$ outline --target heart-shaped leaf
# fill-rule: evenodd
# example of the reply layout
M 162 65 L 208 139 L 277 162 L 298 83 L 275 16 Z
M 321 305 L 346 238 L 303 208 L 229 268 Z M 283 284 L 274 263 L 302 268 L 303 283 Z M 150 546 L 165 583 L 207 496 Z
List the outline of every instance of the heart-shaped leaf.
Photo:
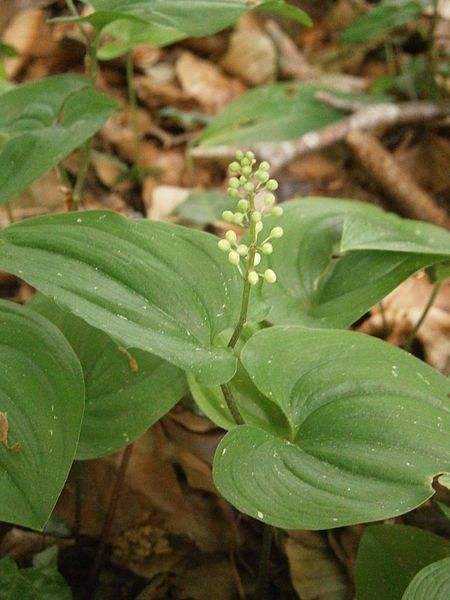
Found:
M 186 377 L 180 369 L 158 357 L 142 350 L 133 350 L 132 355 L 128 355 L 108 335 L 69 313 L 62 311 L 53 301 L 38 293 L 27 305 L 57 325 L 78 355 L 83 370 L 86 389 L 86 405 L 76 457 L 78 459 L 90 459 L 111 453 L 133 441 L 167 412 L 181 399 L 187 389 Z
M 405 352 L 374 338 L 350 331 L 314 330 L 298 327 L 275 327 L 260 331 L 250 338 L 241 353 L 241 361 L 258 389 L 284 412 L 290 426 L 290 435 L 282 437 L 269 430 L 249 425 L 238 426 L 227 433 L 217 449 L 214 465 L 214 478 L 219 491 L 239 510 L 275 526 L 285 528 L 322 529 L 382 519 L 402 514 L 418 506 L 433 495 L 432 477 L 450 471 L 450 401 L 447 396 L 450 386 L 446 379 L 428 366 Z
M 74 457 L 78 441 L 84 406 L 84 385 L 80 363 L 66 339 L 54 325 L 32 311 L 11 302 L 0 301 L 0 360 L 2 367 L 0 374 L 0 520 L 15 523 L 35 529 L 42 529 L 50 515 L 66 479 Z
M 384 598 L 391 600 L 401 600 L 405 598 L 404 593 L 410 582 L 424 567 L 442 559 L 450 560 L 450 545 L 448 541 L 428 531 L 405 525 L 373 525 L 366 529 L 359 545 L 356 567 L 356 574 L 355 581 L 358 600 L 377 600 Z M 430 600 L 434 597 L 430 595 L 422 599 Z
M 365 203 L 321 198 L 283 202 L 284 214 L 280 219 L 268 220 L 268 227 L 281 224 L 285 235 L 277 241 L 275 250 L 266 260 L 267 265 L 277 273 L 278 279 L 277 285 L 263 287 L 263 296 L 272 307 L 269 318 L 275 324 L 302 324 L 319 327 L 346 327 L 355 321 L 408 277 L 420 269 L 450 258 L 450 233 L 438 227 L 421 222 L 406 220 L 386 213 Z
M 0 204 L 5 202 L 58 163 L 101 128 L 110 115 L 119 108 L 117 102 L 109 96 L 95 91 L 88 85 L 88 81 L 83 77 L 72 75 L 59 75 L 20 86 L 0 95 Z
M 450 558 L 446 558 L 429 565 L 423 568 L 414 578 L 408 586 L 401 600 L 448 600 L 450 589 Z
M 214 146 L 231 144 L 246 145 L 261 142 L 290 140 L 343 119 L 348 113 L 333 108 L 316 99 L 317 92 L 330 90 L 311 84 L 291 82 L 287 83 L 277 83 L 253 89 L 240 96 L 228 105 L 199 136 L 198 143 L 202 146 Z M 333 94 L 365 103 L 384 102 L 386 97 L 363 94 L 342 94 L 333 90 Z
M 228 381 L 236 370 L 236 358 L 230 349 L 213 345 L 214 338 L 224 330 L 234 327 L 239 318 L 243 280 L 217 248 L 217 238 L 205 233 L 166 223 L 138 220 L 132 221 L 112 212 L 90 211 L 30 219 L 3 230 L 0 235 L 0 268 L 16 274 L 53 299 L 62 307 L 109 334 L 123 346 L 151 352 L 188 371 L 192 371 L 200 380 L 212 385 Z M 265 313 L 255 293 L 252 303 L 254 319 L 263 318 Z

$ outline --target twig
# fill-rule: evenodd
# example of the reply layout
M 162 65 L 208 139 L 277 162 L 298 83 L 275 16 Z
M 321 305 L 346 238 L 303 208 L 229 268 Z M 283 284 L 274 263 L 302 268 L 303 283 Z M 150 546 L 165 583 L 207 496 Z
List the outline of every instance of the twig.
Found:
M 413 101 L 400 103 L 379 103 L 365 106 L 353 114 L 333 124 L 324 127 L 316 131 L 309 132 L 294 140 L 279 142 L 255 143 L 251 148 L 261 159 L 269 160 L 272 168 L 278 170 L 297 158 L 308 153 L 322 150 L 344 140 L 351 131 L 368 130 L 375 129 L 379 127 L 390 127 L 408 123 L 420 123 L 435 119 L 450 117 L 450 103 L 446 102 L 439 103 L 428 101 Z M 235 146 L 219 146 L 215 147 L 198 147 L 191 150 L 191 155 L 194 160 L 210 159 L 231 160 L 235 153 L 239 148 Z
M 124 481 L 125 475 L 132 452 L 134 444 L 132 443 L 124 449 L 111 494 L 108 507 L 100 537 L 100 540 L 97 549 L 93 566 L 89 576 L 88 582 L 84 596 L 84 600 L 92 600 L 93 595 L 97 580 L 99 574 L 102 566 L 105 550 L 114 520 Z
M 368 80 L 350 75 L 335 73 L 328 73 L 323 71 L 318 67 L 309 63 L 305 56 L 292 40 L 275 21 L 269 20 L 265 26 L 267 31 L 278 49 L 279 56 L 278 57 L 280 70 L 282 75 L 287 78 L 305 82 L 314 83 L 345 92 L 361 92 L 367 90 L 368 86 Z
M 267 600 L 268 596 L 269 570 L 270 564 L 270 558 L 273 536 L 273 530 L 271 526 L 265 523 L 263 531 L 263 538 L 260 559 L 257 583 L 256 587 L 255 600 Z
M 398 211 L 405 216 L 424 220 L 450 229 L 450 219 L 444 210 L 437 206 L 431 196 L 418 186 L 411 174 L 397 163 L 392 154 L 387 151 L 376 137 L 368 133 L 355 130 L 347 134 L 346 141 L 366 172 L 390 198 Z
M 406 341 L 404 345 L 404 349 L 409 352 L 411 351 L 412 344 L 417 334 L 419 329 L 423 323 L 431 308 L 436 298 L 440 288 L 442 281 L 438 280 L 434 285 L 431 294 L 427 303 L 420 317 Z

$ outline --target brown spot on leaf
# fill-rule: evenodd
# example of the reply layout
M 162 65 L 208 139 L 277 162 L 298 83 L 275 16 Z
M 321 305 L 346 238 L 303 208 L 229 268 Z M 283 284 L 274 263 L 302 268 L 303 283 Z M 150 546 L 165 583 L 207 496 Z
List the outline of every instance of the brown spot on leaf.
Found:
M 14 452 L 20 451 L 21 446 L 19 442 L 14 442 L 11 446 L 8 441 L 9 428 L 9 424 L 6 412 L 0 412 L 0 444 L 4 446 L 5 448 Z

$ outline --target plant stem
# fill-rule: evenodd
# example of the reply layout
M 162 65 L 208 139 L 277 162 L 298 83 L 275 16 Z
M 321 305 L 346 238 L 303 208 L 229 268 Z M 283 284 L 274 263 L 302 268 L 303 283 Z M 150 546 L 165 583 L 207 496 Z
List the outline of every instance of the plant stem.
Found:
M 135 159 L 137 175 L 139 183 L 142 183 L 143 175 L 140 162 L 141 152 L 141 142 L 139 130 L 137 99 L 136 92 L 133 81 L 133 52 L 131 51 L 127 54 L 126 65 L 126 76 L 128 96 L 131 114 L 131 123 L 132 127 L 136 158 Z
M 257 233 L 256 230 L 256 223 L 251 220 L 250 225 L 250 240 L 247 267 L 244 277 L 244 284 L 241 307 L 240 317 L 237 325 L 228 344 L 228 347 L 234 348 L 238 340 L 247 321 L 249 303 L 251 288 L 252 287 L 248 279 L 248 274 L 253 270 L 255 258 L 256 250 Z M 254 209 L 254 194 L 249 194 L 250 212 L 250 216 Z
M 266 600 L 268 597 L 268 590 L 269 574 L 270 558 L 273 536 L 273 528 L 265 523 L 263 531 L 263 538 L 260 559 L 257 583 L 256 587 L 255 600 Z
M 92 600 L 96 582 L 102 566 L 106 545 L 110 534 L 121 493 L 125 477 L 126 472 L 132 452 L 134 444 L 132 443 L 124 449 L 113 487 L 110 497 L 107 511 L 95 557 L 92 569 L 89 576 L 88 582 L 84 596 L 84 600 Z
M 442 281 L 436 281 L 434 285 L 433 289 L 427 303 L 420 317 L 406 341 L 404 345 L 404 349 L 409 352 L 411 351 L 412 344 L 419 330 L 433 304 L 439 291 Z
M 244 424 L 244 421 L 237 406 L 236 402 L 232 393 L 231 389 L 228 384 L 225 383 L 220 386 L 225 400 L 228 408 L 236 424 L 240 425 Z

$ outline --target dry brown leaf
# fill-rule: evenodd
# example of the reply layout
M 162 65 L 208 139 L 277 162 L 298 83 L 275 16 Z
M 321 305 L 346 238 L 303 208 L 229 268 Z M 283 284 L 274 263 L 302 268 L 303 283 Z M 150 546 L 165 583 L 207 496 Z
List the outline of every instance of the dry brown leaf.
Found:
M 196 100 L 205 112 L 212 114 L 217 114 L 232 100 L 245 91 L 245 87 L 239 81 L 230 78 L 224 75 L 219 68 L 208 61 L 200 59 L 188 52 L 184 52 L 175 64 L 175 70 L 183 91 L 185 95 Z
M 277 72 L 277 53 L 275 45 L 270 36 L 262 31 L 252 28 L 242 27 L 237 30 L 231 35 L 228 49 L 221 61 L 221 66 L 229 73 L 236 76 L 249 85 L 254 86 L 269 83 L 275 80 Z
M 420 275 L 409 279 L 401 285 L 382 301 L 384 316 L 380 309 L 379 305 L 373 308 L 369 319 L 364 322 L 359 329 L 362 332 L 383 337 L 389 342 L 401 346 L 405 343 L 409 335 L 420 318 L 431 294 L 432 287 L 425 275 L 421 273 Z M 442 286 L 431 309 L 418 331 L 417 338 L 422 345 L 425 359 L 429 364 L 444 374 L 450 374 L 450 281 L 446 281 Z M 387 325 L 387 336 L 385 331 Z
M 61 548 L 66 548 L 73 545 L 75 541 L 68 539 L 63 539 L 47 535 L 43 535 L 37 532 L 29 531 L 13 527 L 3 536 L 0 546 L 0 556 L 8 555 L 15 560 L 19 561 L 26 557 L 42 551 L 49 546 L 57 544 Z
M 16 14 L 8 26 L 3 35 L 3 42 L 12 46 L 17 50 L 19 56 L 7 58 L 3 61 L 8 78 L 14 78 L 28 61 L 30 54 L 40 40 L 42 31 L 47 15 L 44 10 L 37 8 L 32 8 L 27 10 L 23 10 Z
M 184 202 L 191 192 L 191 189 L 174 186 L 165 185 L 161 185 L 155 187 L 152 191 L 149 211 L 148 209 L 147 217 L 152 220 L 163 220 L 168 218 L 171 214 L 180 204 Z
M 312 532 L 297 531 L 290 532 L 285 544 L 285 549 L 289 564 L 292 583 L 299 597 L 303 600 L 348 600 L 352 597 L 351 588 L 342 568 L 322 537 L 320 533 Z

